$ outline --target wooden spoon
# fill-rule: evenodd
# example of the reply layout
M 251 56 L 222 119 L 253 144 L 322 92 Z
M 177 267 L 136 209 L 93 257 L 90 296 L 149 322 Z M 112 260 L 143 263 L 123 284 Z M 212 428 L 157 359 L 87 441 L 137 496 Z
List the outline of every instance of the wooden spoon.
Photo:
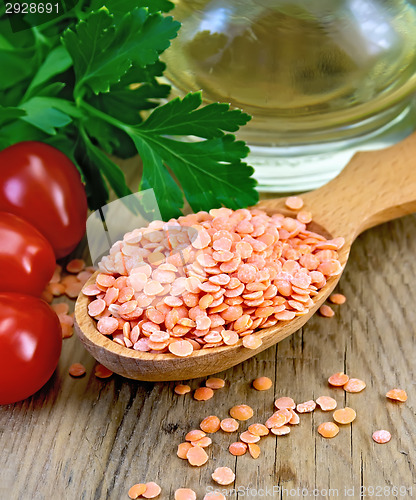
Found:
M 315 224 L 311 229 L 330 237 L 344 236 L 345 244 L 339 253 L 339 258 L 344 269 L 351 246 L 356 237 L 365 230 L 379 224 L 416 211 L 416 132 L 403 141 L 387 149 L 356 154 L 337 178 L 319 189 L 302 195 L 306 209 L 313 213 Z M 87 315 L 88 297 L 80 294 L 75 307 L 75 328 L 79 337 L 88 351 L 101 363 L 116 373 L 132 379 L 152 381 L 184 380 L 209 375 L 227 369 L 268 348 L 301 328 L 323 303 L 338 283 L 340 276 L 330 278 L 314 299 L 314 304 L 308 314 L 257 332 L 263 340 L 262 346 L 255 350 L 244 348 L 240 341 L 237 345 L 197 350 L 190 357 L 179 358 L 169 354 L 152 354 L 122 347 L 97 331 L 94 320 Z M 284 198 L 261 201 L 257 206 L 270 214 L 279 212 L 291 215 L 296 214 L 284 208 Z M 95 282 L 92 276 L 89 283 Z

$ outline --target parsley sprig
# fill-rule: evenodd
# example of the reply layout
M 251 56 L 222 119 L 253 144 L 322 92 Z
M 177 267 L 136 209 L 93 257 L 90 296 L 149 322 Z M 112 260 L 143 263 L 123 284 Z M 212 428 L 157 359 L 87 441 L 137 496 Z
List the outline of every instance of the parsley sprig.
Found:
M 177 33 L 181 25 L 166 13 L 174 6 L 169 0 L 81 0 L 75 7 L 61 16 L 38 25 L 36 16 L 26 16 L 25 21 L 31 28 L 13 33 L 8 19 L 4 14 L 0 19 L 0 65 L 2 72 L 0 83 L 0 149 L 23 140 L 40 140 L 55 146 L 69 156 L 79 168 L 85 182 L 90 208 L 99 208 L 107 202 L 110 188 L 120 197 L 131 193 L 121 169 L 108 155 L 127 158 L 139 153 L 143 163 L 143 172 L 138 189 L 154 188 L 162 215 L 166 219 L 179 215 L 186 199 L 194 211 L 205 210 L 222 205 L 237 208 L 256 203 L 258 198 L 251 168 L 243 160 L 248 154 L 248 147 L 231 134 L 247 123 L 250 117 L 239 110 L 230 110 L 228 104 L 216 103 L 202 106 L 201 93 L 190 93 L 182 99 L 177 98 L 162 104 L 170 92 L 170 86 L 160 82 L 165 66 L 159 59 Z M 193 140 L 186 140 L 186 136 L 193 136 Z

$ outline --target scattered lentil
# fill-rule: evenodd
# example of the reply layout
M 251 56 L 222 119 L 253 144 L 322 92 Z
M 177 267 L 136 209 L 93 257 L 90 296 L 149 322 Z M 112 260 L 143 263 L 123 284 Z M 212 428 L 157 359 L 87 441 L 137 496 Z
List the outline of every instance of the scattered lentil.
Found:
M 146 483 L 146 489 L 144 493 L 141 495 L 145 498 L 154 498 L 158 496 L 161 492 L 161 489 L 159 485 L 158 485 L 154 482 L 148 482 L 150 483 Z
M 185 441 L 190 441 L 190 442 L 199 440 L 206 436 L 206 433 L 203 431 L 199 429 L 195 429 L 188 432 L 185 437 Z
M 200 387 L 195 390 L 194 395 L 194 399 L 198 400 L 199 401 L 204 401 L 208 400 L 212 398 L 214 394 L 214 392 L 211 388 L 205 387 Z
M 332 438 L 336 436 L 339 432 L 339 428 L 335 423 L 331 422 L 327 422 L 320 424 L 318 428 L 318 433 L 322 435 L 325 438 Z
M 336 410 L 333 414 L 333 417 L 336 422 L 342 424 L 348 424 L 354 421 L 356 417 L 356 411 L 349 407 L 344 407 L 346 408 Z
M 298 404 L 296 408 L 297 412 L 299 413 L 303 413 L 312 412 L 315 410 L 316 406 L 316 405 L 315 401 L 311 400 L 308 401 L 303 403 Z
M 213 433 L 217 432 L 220 428 L 221 427 L 221 423 L 220 419 L 216 416 L 208 416 L 201 421 L 200 426 L 201 430 L 205 432 L 206 433 Z
M 226 418 L 222 420 L 220 424 L 221 428 L 224 432 L 231 433 L 237 431 L 239 427 L 239 423 L 233 418 Z
M 176 394 L 180 395 L 184 395 L 190 392 L 191 390 L 190 386 L 188 385 L 179 384 L 175 386 L 174 391 Z
M 198 467 L 204 465 L 208 460 L 208 456 L 204 449 L 205 448 L 203 448 L 199 446 L 193 446 L 188 450 L 187 455 L 188 462 L 192 465 Z
M 261 451 L 259 445 L 258 445 L 255 443 L 250 443 L 248 444 L 248 448 L 250 455 L 253 457 L 251 458 L 257 459 L 260 455 Z
M 272 386 L 272 380 L 269 378 L 264 376 L 262 377 L 256 378 L 253 382 L 253 386 L 256 390 L 260 391 L 264 391 L 270 389 Z
M 95 367 L 95 377 L 103 379 L 111 377 L 113 374 L 113 372 L 109 369 L 103 365 L 99 364 Z
M 204 496 L 203 500 L 226 500 L 226 498 L 222 493 L 213 491 L 208 493 Z
M 141 496 L 143 495 L 147 488 L 146 485 L 147 484 L 139 483 L 134 485 L 128 490 L 128 495 L 130 499 L 135 500 Z
M 343 386 L 345 391 L 351 393 L 356 393 L 360 392 L 366 387 L 366 383 L 363 381 L 359 379 L 354 378 L 350 378 L 347 383 Z
M 330 411 L 334 410 L 337 406 L 337 404 L 336 400 L 328 396 L 320 396 L 316 401 L 316 402 L 320 407 L 322 411 Z
M 193 445 L 189 442 L 183 442 L 185 443 L 181 443 L 178 445 L 177 456 L 182 459 L 187 459 L 187 457 L 186 455 L 188 451 L 192 446 Z
M 343 372 L 339 372 L 332 375 L 328 378 L 328 381 L 330 385 L 338 387 L 343 386 L 349 381 L 349 376 L 343 373 Z
M 229 448 L 230 453 L 235 456 L 240 456 L 244 455 L 247 451 L 247 444 L 239 441 L 240 442 L 235 442 L 230 445 Z
M 80 363 L 75 363 L 71 365 L 69 369 L 69 374 L 73 377 L 80 377 L 86 374 L 86 368 Z
M 336 293 L 330 295 L 329 300 L 331 302 L 334 304 L 339 305 L 344 304 L 346 301 L 346 297 L 342 294 Z
M 224 379 L 211 377 L 206 381 L 205 386 L 215 390 L 218 389 L 223 388 L 225 385 L 225 381 L 223 380 Z
M 297 196 L 290 196 L 285 200 L 285 204 L 289 209 L 294 210 L 300 210 L 303 206 L 304 204 L 303 199 Z
M 246 421 L 252 417 L 254 413 L 252 408 L 248 405 L 242 404 L 243 405 L 239 405 L 232 407 L 229 411 L 229 412 L 232 418 L 242 421 Z
M 293 399 L 289 397 L 281 397 L 277 399 L 276 399 L 274 403 L 275 407 L 278 409 L 295 409 L 296 405 Z
M 290 433 L 290 429 L 289 427 L 284 425 L 285 426 L 280 427 L 276 427 L 271 429 L 271 432 L 276 435 L 280 436 L 282 435 L 286 435 Z
M 217 467 L 211 476 L 214 481 L 221 485 L 228 485 L 232 484 L 235 480 L 235 475 L 233 471 L 228 467 Z
M 408 396 L 407 395 L 406 391 L 405 391 L 401 389 L 393 389 L 389 391 L 388 391 L 386 395 L 387 398 L 393 400 L 401 402 L 403 402 L 407 401 Z
M 269 433 L 269 429 L 264 425 L 260 423 L 255 423 L 257 424 L 252 424 L 248 427 L 248 431 L 253 435 L 262 437 L 268 435 Z
M 174 495 L 174 499 L 177 500 L 196 500 L 196 494 L 192 489 L 184 488 L 180 488 L 175 491 Z
M 389 431 L 383 430 L 378 430 L 373 433 L 372 437 L 375 442 L 380 444 L 384 444 L 390 441 L 391 437 L 391 435 Z
M 319 308 L 319 312 L 321 315 L 321 316 L 329 318 L 334 316 L 335 314 L 334 310 L 328 305 L 324 304 Z

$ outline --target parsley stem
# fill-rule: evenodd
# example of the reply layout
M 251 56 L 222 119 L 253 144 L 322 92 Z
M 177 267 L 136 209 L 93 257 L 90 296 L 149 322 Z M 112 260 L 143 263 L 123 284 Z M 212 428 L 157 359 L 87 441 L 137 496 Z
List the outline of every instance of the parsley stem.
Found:
M 92 115 L 122 130 L 127 133 L 131 132 L 131 127 L 122 122 L 115 118 L 99 110 L 93 106 L 92 106 L 83 100 L 81 99 L 77 102 L 78 106 L 89 112 Z

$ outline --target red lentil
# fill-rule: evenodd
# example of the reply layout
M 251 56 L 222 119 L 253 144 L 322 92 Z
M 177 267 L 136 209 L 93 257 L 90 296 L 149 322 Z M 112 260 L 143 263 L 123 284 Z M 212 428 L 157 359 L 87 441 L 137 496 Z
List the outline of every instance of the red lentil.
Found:
M 216 416 L 209 416 L 207 417 L 201 421 L 200 426 L 201 430 L 205 432 L 206 433 L 213 433 L 217 432 L 220 428 L 220 423 L 221 425 L 220 419 Z
M 226 498 L 222 493 L 213 491 L 208 493 L 204 496 L 203 500 L 226 500 Z
M 244 431 L 240 436 L 240 440 L 245 443 L 255 443 L 259 441 L 260 440 L 260 436 L 252 434 L 251 433 L 250 431 Z
M 211 377 L 206 381 L 205 386 L 215 390 L 218 389 L 223 388 L 225 385 L 225 381 L 223 380 L 224 379 Z
M 235 475 L 233 471 L 228 467 L 217 467 L 211 476 L 214 481 L 221 485 L 229 485 L 233 483 L 235 479 Z
M 391 435 L 389 431 L 383 430 L 378 430 L 373 433 L 372 437 L 375 442 L 380 444 L 384 444 L 390 441 L 391 437 Z
M 304 204 L 303 199 L 297 196 L 289 196 L 285 201 L 285 205 L 292 210 L 300 210 L 303 206 Z
M 199 429 L 195 429 L 188 432 L 185 437 L 185 441 L 190 441 L 190 442 L 199 440 L 206 436 L 206 433 L 203 431 Z
M 75 363 L 71 365 L 69 369 L 69 374 L 73 377 L 80 377 L 86 374 L 86 368 L 80 363 Z
M 253 435 L 262 437 L 268 435 L 269 433 L 269 429 L 264 425 L 260 423 L 255 423 L 257 424 L 253 424 L 248 427 L 248 431 Z
M 113 372 L 103 365 L 99 364 L 95 367 L 95 376 L 102 379 L 111 377 L 113 374 Z
M 286 435 L 290 433 L 290 429 L 289 427 L 284 425 L 284 426 L 272 428 L 271 431 L 274 434 L 279 436 L 284 435 Z
M 278 409 L 295 409 L 296 405 L 293 399 L 289 397 L 282 397 L 277 399 L 274 403 L 275 407 Z
M 248 448 L 250 455 L 253 457 L 251 458 L 257 459 L 260 455 L 261 451 L 259 446 L 255 443 L 250 443 L 248 444 Z
M 210 446 L 212 444 L 212 440 L 207 435 L 199 440 L 195 441 L 192 441 L 191 444 L 193 446 L 199 446 L 203 448 Z
M 303 413 L 312 412 L 315 410 L 316 406 L 316 405 L 315 401 L 311 400 L 308 401 L 303 403 L 298 404 L 296 408 L 297 412 L 299 413 Z
M 336 422 L 342 424 L 348 424 L 354 421 L 356 417 L 356 412 L 352 408 L 346 407 L 345 408 L 336 410 L 333 414 L 333 417 Z
M 331 422 L 327 422 L 320 424 L 318 428 L 318 433 L 322 435 L 325 438 L 332 438 L 336 436 L 339 432 L 339 428 L 335 423 Z
M 247 444 L 242 442 L 234 442 L 229 446 L 229 450 L 232 455 L 236 456 L 240 456 L 244 455 L 247 451 Z
M 322 411 L 330 411 L 334 410 L 337 406 L 337 404 L 336 400 L 330 397 L 326 396 L 320 396 L 316 401 L 316 402 L 320 407 Z
M 354 378 L 350 378 L 347 383 L 343 386 L 346 392 L 355 393 L 361 392 L 366 387 L 366 383 L 363 381 L 359 379 Z
M 407 392 L 401 389 L 393 389 L 389 391 L 388 391 L 386 395 L 387 398 L 393 400 L 401 402 L 403 402 L 407 401 Z
M 174 498 L 176 500 L 196 500 L 196 494 L 192 489 L 184 488 L 180 488 L 175 491 Z
M 180 443 L 178 446 L 177 452 L 177 456 L 182 459 L 187 459 L 187 457 L 186 455 L 188 451 L 192 446 L 193 445 L 189 442 L 183 442 L 185 443 Z
M 232 418 L 234 418 L 241 421 L 245 421 L 251 418 L 252 418 L 253 414 L 254 414 L 253 410 L 250 406 L 243 404 L 242 405 L 238 405 L 231 408 L 229 412 Z
M 175 386 L 174 391 L 175 393 L 179 395 L 183 395 L 189 393 L 191 390 L 190 386 L 188 385 L 179 384 Z
M 159 485 L 158 485 L 154 482 L 148 482 L 150 483 L 146 483 L 146 489 L 144 493 L 141 495 L 145 498 L 154 498 L 158 496 L 161 492 L 161 489 Z
M 198 467 L 204 465 L 208 460 L 208 456 L 204 449 L 202 447 L 198 446 L 193 446 L 188 450 L 187 454 L 187 458 L 190 465 L 196 466 Z
M 143 495 L 143 494 L 146 490 L 147 489 L 146 484 L 141 483 L 133 485 L 129 490 L 128 493 L 129 498 L 133 500 L 135 500 L 141 496 Z
M 334 310 L 329 306 L 325 304 L 320 307 L 319 312 L 321 315 L 321 316 L 329 318 L 334 316 L 335 314 Z
M 198 400 L 199 401 L 205 401 L 212 398 L 214 394 L 214 392 L 211 388 L 205 387 L 201 387 L 197 389 L 196 389 L 194 393 L 194 399 Z
M 343 373 L 344 372 L 339 372 L 330 376 L 328 379 L 329 384 L 336 387 L 343 386 L 349 381 L 349 376 Z
M 256 378 L 253 382 L 253 386 L 256 390 L 260 391 L 264 391 L 267 390 L 271 388 L 273 383 L 271 379 L 267 377 L 258 377 L 260 378 Z
M 239 427 L 239 423 L 233 418 L 226 418 L 222 420 L 220 424 L 221 428 L 224 432 L 231 433 L 237 431 Z
M 329 300 L 331 302 L 334 304 L 339 305 L 344 304 L 346 301 L 346 297 L 342 294 L 337 293 L 330 295 Z

